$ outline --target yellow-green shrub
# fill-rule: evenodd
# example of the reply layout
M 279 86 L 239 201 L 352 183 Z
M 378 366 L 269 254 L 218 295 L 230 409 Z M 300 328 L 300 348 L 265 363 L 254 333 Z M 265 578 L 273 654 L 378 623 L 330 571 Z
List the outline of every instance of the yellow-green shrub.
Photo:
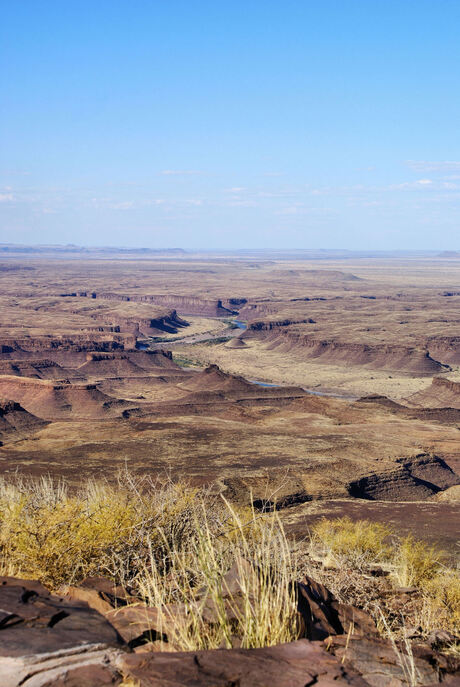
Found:
M 0 551 L 3 564 L 25 576 L 37 578 L 54 586 L 75 581 L 89 575 L 108 574 L 114 577 L 129 579 L 137 574 L 138 561 L 146 557 L 153 544 L 161 550 L 156 553 L 161 557 L 164 544 L 159 538 L 158 527 L 162 527 L 164 535 L 171 540 L 186 538 L 191 525 L 190 515 L 196 491 L 180 485 L 152 483 L 149 495 L 140 491 L 136 482 L 129 478 L 116 487 L 89 483 L 72 495 L 63 482 L 55 483 L 47 478 L 38 482 L 19 480 L 12 483 L 0 482 Z
M 393 559 L 395 564 L 394 576 L 400 585 L 406 587 L 420 587 L 435 577 L 439 572 L 441 563 L 445 558 L 445 553 L 438 548 L 423 541 L 414 539 L 413 535 L 409 535 L 396 543 Z
M 366 520 L 353 521 L 348 517 L 334 519 L 321 519 L 312 527 L 312 540 L 313 546 L 321 546 L 324 554 L 333 559 L 347 560 L 350 564 L 357 565 L 378 561 L 386 560 L 391 552 L 391 546 L 387 540 L 393 531 L 383 523 L 377 523 Z
M 425 597 L 424 612 L 420 619 L 420 623 L 424 629 L 428 632 L 434 628 L 439 629 L 447 629 L 458 635 L 460 632 L 460 575 L 458 571 L 454 570 L 446 570 L 433 577 L 425 584 L 423 589 Z

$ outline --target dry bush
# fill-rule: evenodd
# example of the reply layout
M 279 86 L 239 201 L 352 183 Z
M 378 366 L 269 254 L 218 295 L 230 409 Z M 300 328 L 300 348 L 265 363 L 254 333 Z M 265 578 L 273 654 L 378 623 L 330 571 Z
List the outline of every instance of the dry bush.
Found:
M 395 567 L 393 574 L 395 579 L 400 586 L 407 587 L 420 587 L 427 583 L 439 573 L 442 562 L 446 557 L 445 553 L 435 546 L 427 544 L 426 542 L 414 539 L 413 535 L 409 535 L 402 539 L 397 541 L 394 551 L 393 560 Z
M 159 609 L 160 626 L 167 628 L 168 639 L 173 649 L 193 649 L 237 645 L 248 647 L 263 646 L 291 640 L 296 636 L 296 608 L 293 582 L 296 576 L 295 564 L 277 513 L 262 516 L 250 508 L 237 508 L 205 489 L 194 489 L 182 484 L 135 479 L 125 473 L 115 485 L 89 483 L 73 494 L 64 482 L 19 480 L 0 483 L 0 564 L 4 570 L 24 577 L 37 578 L 55 588 L 63 584 L 75 583 L 89 575 L 105 575 L 128 586 L 149 603 Z
M 459 637 L 460 633 L 460 575 L 458 571 L 447 569 L 430 579 L 427 583 L 423 585 L 424 602 L 418 617 L 418 623 L 425 635 L 428 634 L 434 629 L 441 629 L 450 631 Z
M 147 480 L 136 480 L 126 474 L 121 476 L 117 486 L 89 482 L 75 493 L 71 493 L 65 483 L 45 478 L 38 481 L 20 479 L 0 482 L 0 556 L 1 564 L 25 576 L 37 578 L 53 586 L 77 581 L 88 575 L 107 574 L 120 581 L 131 582 L 139 572 L 139 563 L 146 560 L 153 546 L 161 558 L 165 546 L 162 537 L 180 544 L 188 539 L 195 524 L 192 513 L 196 506 L 196 490 L 180 484 L 154 482 Z M 161 526 L 162 538 L 157 530 Z
M 374 562 L 381 562 L 387 560 L 391 552 L 391 545 L 387 542 L 392 532 L 389 527 L 382 523 L 376 523 L 365 520 L 352 521 L 348 516 L 331 520 L 323 518 L 313 525 L 311 545 L 313 549 L 320 550 L 325 559 L 329 562 L 338 565 L 346 563 L 354 567 L 363 567 Z
M 353 522 L 349 517 L 331 520 L 323 519 L 314 526 L 309 550 L 317 557 L 322 557 L 324 567 L 316 576 L 327 585 L 342 602 L 355 604 L 371 613 L 384 635 L 390 627 L 392 632 L 404 639 L 405 623 L 417 629 L 425 637 L 435 630 L 448 630 L 457 635 L 460 631 L 460 572 L 446 565 L 447 554 L 437 547 L 416 539 L 411 535 L 401 538 L 391 534 L 391 530 L 383 523 L 371 523 L 365 520 Z M 419 590 L 410 605 L 409 616 L 405 617 L 393 609 L 390 583 L 396 588 L 392 594 L 397 596 L 397 587 L 413 587 Z M 364 574 L 369 563 L 380 563 L 389 574 L 388 578 L 373 578 Z M 333 573 L 326 570 L 332 562 L 337 569 Z

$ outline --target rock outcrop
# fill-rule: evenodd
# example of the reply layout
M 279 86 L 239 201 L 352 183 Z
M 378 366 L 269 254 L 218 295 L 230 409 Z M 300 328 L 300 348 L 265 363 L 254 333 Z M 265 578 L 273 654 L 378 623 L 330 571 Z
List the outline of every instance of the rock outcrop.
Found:
M 297 322 L 287 320 L 276 322 L 271 320 L 251 322 L 242 337 L 245 341 L 255 337 L 267 344 L 269 349 L 277 349 L 281 352 L 296 352 L 304 358 L 331 365 L 351 365 L 363 367 L 370 369 L 379 369 L 414 374 L 418 376 L 430 376 L 446 370 L 447 366 L 432 358 L 427 349 L 401 345 L 377 344 L 368 344 L 316 338 L 314 334 L 307 334 L 304 329 L 305 323 L 300 330 Z
M 60 596 L 51 593 L 37 581 L 0 577 L 0 671 L 2 687 L 100 687 L 106 685 L 136 684 L 140 687 L 216 687 L 324 687 L 346 685 L 358 687 L 413 687 L 403 659 L 409 660 L 403 649 L 379 637 L 374 623 L 368 614 L 354 607 L 339 603 L 326 587 L 307 577 L 297 584 L 301 638 L 289 643 L 255 649 L 239 648 L 183 652 L 167 650 L 167 635 L 158 635 L 159 615 L 157 609 L 148 607 L 124 589 L 103 578 L 89 578 L 78 587 L 67 587 Z M 420 685 L 433 685 L 447 677 L 446 684 L 452 684 L 453 673 L 458 667 L 455 659 L 448 659 L 426 645 L 413 647 L 411 660 Z M 236 581 L 230 570 L 227 576 L 229 590 L 237 595 Z M 208 612 L 212 623 L 212 607 Z
M 416 501 L 423 500 L 460 483 L 460 478 L 440 457 L 422 454 L 411 460 L 404 460 L 401 465 L 396 469 L 371 474 L 350 482 L 348 486 L 349 495 L 357 498 L 386 501 Z
M 299 640 L 291 643 L 257 649 L 241 649 L 167 653 L 152 653 L 125 655 L 120 658 L 118 665 L 144 687 L 237 687 L 306 687 L 310 685 L 321 687 L 351 685 L 363 687 L 367 684 L 352 668 L 345 669 L 337 658 L 327 653 L 319 643 L 313 643 L 306 640 Z
M 448 379 L 439 377 L 435 377 L 432 381 L 431 385 L 427 388 L 410 396 L 407 400 L 411 403 L 420 406 L 432 408 L 453 408 L 460 409 L 460 383 L 452 381 Z
M 104 671 L 120 681 L 120 674 L 113 668 L 106 667 L 114 661 L 123 642 L 113 626 L 100 614 L 85 603 L 75 602 L 53 595 L 37 581 L 0 577 L 0 684 L 4 687 L 45 687 L 60 684 L 79 686 L 104 684 Z M 94 676 L 102 682 L 82 682 L 83 674 Z M 68 678 L 79 674 L 79 682 Z
M 28 412 L 17 402 L 10 400 L 0 401 L 0 445 L 6 441 L 11 437 L 15 439 L 26 437 L 45 427 L 48 423 L 42 419 Z

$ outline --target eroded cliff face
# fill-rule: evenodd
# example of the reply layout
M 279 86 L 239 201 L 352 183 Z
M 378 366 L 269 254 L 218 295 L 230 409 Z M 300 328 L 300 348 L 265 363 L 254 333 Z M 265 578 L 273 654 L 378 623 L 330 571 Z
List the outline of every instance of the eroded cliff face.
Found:
M 67 371 L 55 362 L 47 359 L 40 359 L 38 360 L 0 360 L 0 375 L 9 375 L 34 378 L 39 379 L 60 379 Z
M 280 320 L 267 320 L 269 321 L 259 320 L 253 321 L 248 325 L 247 330 L 249 333 L 253 332 L 270 331 L 277 330 L 282 327 L 287 327 L 291 325 L 299 324 L 303 324 L 314 323 L 314 320 L 311 318 L 293 319 L 286 319 L 288 318 Z
M 401 461 L 401 466 L 396 469 L 368 475 L 349 483 L 348 488 L 349 494 L 356 498 L 362 498 L 370 500 L 391 501 L 418 501 L 428 498 L 441 491 L 460 483 L 460 478 L 440 457 L 421 454 L 410 460 Z
M 9 399 L 18 403 L 27 411 L 38 417 L 46 420 L 67 419 L 104 418 L 108 416 L 118 416 L 129 403 L 115 399 L 101 392 L 95 384 L 77 383 L 62 381 L 58 383 L 35 379 L 3 376 L 1 380 L 2 393 Z
M 419 376 L 435 374 L 446 370 L 446 366 L 431 357 L 430 353 L 425 349 L 402 345 L 377 344 L 373 345 L 356 342 L 344 342 L 318 338 L 313 334 L 309 335 L 298 331 L 292 326 L 301 323 L 288 320 L 281 321 L 256 321 L 249 324 L 247 329 L 242 336 L 243 339 L 257 338 L 268 344 L 268 349 L 278 349 L 282 352 L 294 351 L 306 358 L 322 363 L 333 365 L 352 365 L 384 370 L 415 374 Z M 302 324 L 314 323 L 312 319 L 302 320 Z
M 445 378 L 435 377 L 429 387 L 411 396 L 407 399 L 409 402 L 418 406 L 423 406 L 429 408 L 447 408 L 460 409 L 460 383 Z
M 152 318 L 135 316 L 123 317 L 117 314 L 107 313 L 96 314 L 91 316 L 92 319 L 99 320 L 106 323 L 110 323 L 112 331 L 119 331 L 128 332 L 135 336 L 155 336 L 167 333 L 176 333 L 181 329 L 188 326 L 188 322 L 179 317 L 176 310 L 171 310 L 163 315 Z M 107 329 L 106 326 L 101 329 Z
M 229 307 L 225 307 L 221 299 L 204 299 L 199 297 L 175 295 L 176 294 L 127 295 L 111 292 L 80 292 L 77 295 L 81 296 L 85 295 L 92 298 L 97 298 L 109 300 L 127 301 L 143 303 L 149 303 L 173 308 L 184 315 L 198 315 L 212 317 L 220 317 L 234 315 L 238 313 Z M 236 300 L 241 303 L 243 299 L 227 299 L 228 306 L 232 300 Z
M 89 351 L 96 351 L 107 352 L 129 348 L 134 348 L 136 344 L 136 336 L 125 334 L 116 334 L 109 339 L 105 338 L 100 338 L 95 334 L 77 334 L 70 336 L 52 337 L 42 336 L 28 337 L 20 339 L 3 339 L 0 346 L 0 359 L 4 360 L 13 359 L 30 359 L 39 356 L 48 358 L 56 362 L 53 356 L 54 352 L 62 352 L 83 353 Z
M 45 427 L 48 423 L 28 412 L 17 402 L 10 400 L 0 400 L 0 446 L 8 440 L 16 440 L 24 438 Z
M 428 340 L 427 346 L 431 356 L 437 360 L 445 364 L 460 365 L 460 337 L 437 337 Z

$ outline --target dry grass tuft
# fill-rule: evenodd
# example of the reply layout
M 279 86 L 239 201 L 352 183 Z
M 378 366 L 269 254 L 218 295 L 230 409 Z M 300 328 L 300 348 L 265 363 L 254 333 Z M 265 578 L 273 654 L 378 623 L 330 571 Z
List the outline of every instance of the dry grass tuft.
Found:
M 290 641 L 296 637 L 296 603 L 293 582 L 296 576 L 295 561 L 276 512 L 262 518 L 253 511 L 240 513 L 225 500 L 229 518 L 225 527 L 216 538 L 206 511 L 195 537 L 186 553 L 176 549 L 168 549 L 169 566 L 167 580 L 152 556 L 141 585 L 142 594 L 149 599 L 150 604 L 160 609 L 162 625 L 174 645 L 184 649 L 211 648 L 239 646 L 246 648 L 261 647 Z M 167 602 L 176 602 L 170 607 Z

